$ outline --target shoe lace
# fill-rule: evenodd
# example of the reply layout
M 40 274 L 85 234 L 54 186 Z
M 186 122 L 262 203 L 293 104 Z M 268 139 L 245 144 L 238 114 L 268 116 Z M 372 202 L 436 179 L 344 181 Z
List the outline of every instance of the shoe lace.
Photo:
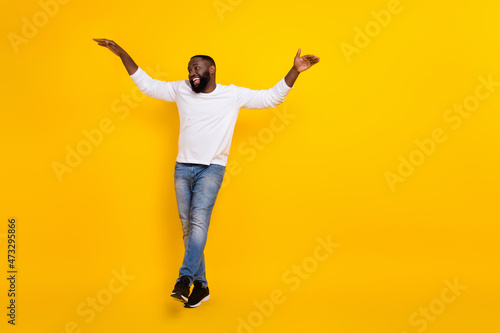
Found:
M 195 298 L 202 296 L 204 292 L 206 288 L 205 288 L 201 285 L 196 285 L 195 288 L 193 288 L 192 294 L 193 298 L 197 299 Z
M 188 278 L 186 278 L 182 277 L 180 281 L 177 283 L 178 287 L 185 288 L 189 287 L 189 282 L 190 282 Z

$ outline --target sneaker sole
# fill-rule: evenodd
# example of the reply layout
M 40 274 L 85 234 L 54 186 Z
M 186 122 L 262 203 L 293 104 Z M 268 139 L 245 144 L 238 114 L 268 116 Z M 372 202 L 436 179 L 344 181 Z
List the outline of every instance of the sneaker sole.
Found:
M 172 292 L 170 296 L 175 300 L 185 303 L 188 301 L 188 298 L 179 293 L 173 292 Z
M 199 302 L 193 305 L 190 305 L 186 303 L 184 306 L 186 307 L 184 308 L 194 308 L 200 306 L 202 302 L 204 302 L 210 300 L 210 295 L 208 295 L 205 297 Z

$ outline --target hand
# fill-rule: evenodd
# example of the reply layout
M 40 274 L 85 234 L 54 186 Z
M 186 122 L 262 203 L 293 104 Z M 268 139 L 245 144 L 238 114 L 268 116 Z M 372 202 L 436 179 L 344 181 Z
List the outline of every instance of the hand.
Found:
M 304 71 L 308 69 L 319 62 L 320 58 L 314 55 L 306 55 L 301 57 L 300 55 L 301 53 L 301 49 L 299 48 L 294 60 L 294 67 L 299 73 Z
M 117 44 L 114 41 L 106 39 L 99 39 L 93 38 L 93 40 L 97 42 L 100 46 L 106 47 L 110 50 L 115 54 L 120 57 L 124 54 L 124 50 Z

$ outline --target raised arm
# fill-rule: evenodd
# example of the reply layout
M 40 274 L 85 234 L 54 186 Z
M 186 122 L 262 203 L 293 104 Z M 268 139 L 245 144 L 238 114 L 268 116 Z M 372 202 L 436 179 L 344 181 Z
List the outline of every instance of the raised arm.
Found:
M 120 57 L 123 63 L 126 68 L 129 75 L 133 74 L 137 71 L 138 67 L 137 65 L 125 50 L 124 50 L 117 44 L 114 41 L 106 39 L 98 39 L 94 38 L 93 40 L 97 42 L 98 44 L 99 45 L 107 48 L 113 52 L 115 54 Z
M 95 41 L 101 46 L 105 47 L 112 51 L 115 54 L 120 57 L 129 75 L 141 92 L 150 97 L 170 102 L 174 102 L 177 95 L 177 89 L 180 81 L 174 82 L 170 82 L 154 79 L 150 76 L 132 60 L 128 53 L 113 41 L 106 39 L 92 39 Z
M 285 77 L 286 78 L 280 80 L 273 88 L 266 90 L 251 90 L 247 88 L 235 87 L 238 95 L 238 101 L 241 108 L 252 109 L 273 108 L 284 102 L 286 96 L 293 86 L 300 73 L 308 69 L 319 62 L 320 58 L 314 55 L 310 55 L 300 56 L 301 50 L 300 47 L 294 59 L 294 64 L 292 68 Z
M 292 68 L 289 72 L 285 77 L 285 82 L 289 87 L 293 87 L 294 84 L 300 73 L 308 69 L 319 62 L 320 58 L 314 55 L 307 55 L 300 57 L 301 49 L 299 48 L 294 60 L 294 64 Z

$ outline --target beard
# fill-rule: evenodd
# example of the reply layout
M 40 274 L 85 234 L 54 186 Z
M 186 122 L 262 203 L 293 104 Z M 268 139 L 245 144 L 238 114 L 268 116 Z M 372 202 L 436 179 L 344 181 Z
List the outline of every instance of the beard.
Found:
M 198 93 L 202 92 L 207 86 L 210 80 L 210 75 L 208 70 L 207 69 L 200 77 L 200 81 L 198 85 L 197 86 L 195 85 L 194 84 L 192 80 L 189 80 L 193 92 Z

